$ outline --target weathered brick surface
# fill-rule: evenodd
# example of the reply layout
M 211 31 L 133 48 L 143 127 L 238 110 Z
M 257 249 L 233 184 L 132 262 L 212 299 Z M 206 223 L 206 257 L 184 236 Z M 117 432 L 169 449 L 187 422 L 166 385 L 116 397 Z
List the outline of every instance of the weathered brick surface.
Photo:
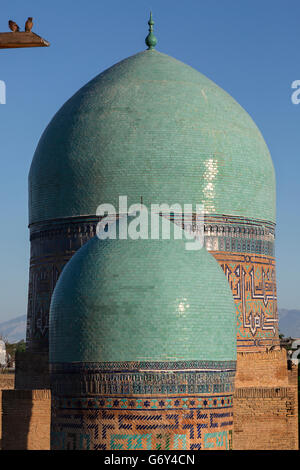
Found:
M 4 390 L 2 394 L 2 450 L 46 450 L 50 449 L 50 427 L 51 405 L 51 395 L 49 390 Z
M 236 387 L 234 397 L 234 427 L 233 446 L 235 450 L 263 450 L 298 449 L 298 396 L 297 381 L 298 371 L 296 366 L 287 365 L 286 350 L 280 350 L 263 353 L 244 353 L 238 354 L 236 382 Z
M 15 374 L 13 373 L 0 373 L 0 390 L 10 389 L 14 388 L 15 376 Z
M 237 362 L 236 387 L 274 387 L 287 386 L 289 382 L 287 362 L 287 355 L 285 349 L 280 349 L 278 350 L 273 350 L 268 352 L 248 353 L 238 353 Z
M 249 449 L 262 450 L 289 450 L 298 449 L 297 395 L 297 388 L 292 386 L 285 388 L 238 388 L 235 393 L 234 406 L 234 432 L 233 445 L 235 450 L 245 450 Z

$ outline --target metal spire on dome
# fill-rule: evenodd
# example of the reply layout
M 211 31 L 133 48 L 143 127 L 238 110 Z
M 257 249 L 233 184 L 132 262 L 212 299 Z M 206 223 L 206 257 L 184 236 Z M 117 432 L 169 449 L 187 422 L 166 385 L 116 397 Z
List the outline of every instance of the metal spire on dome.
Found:
M 148 50 L 153 50 L 155 47 L 157 43 L 157 39 L 153 33 L 153 28 L 154 22 L 152 18 L 152 12 L 150 12 L 150 18 L 148 22 L 149 28 L 149 33 L 147 36 L 145 40 L 146 45 L 148 46 Z

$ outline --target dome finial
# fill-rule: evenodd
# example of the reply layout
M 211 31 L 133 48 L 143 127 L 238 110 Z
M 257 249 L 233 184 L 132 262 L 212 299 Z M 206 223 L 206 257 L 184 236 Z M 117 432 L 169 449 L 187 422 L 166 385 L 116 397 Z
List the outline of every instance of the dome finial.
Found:
M 152 18 L 152 12 L 150 12 L 150 18 L 148 22 L 149 28 L 149 33 L 146 38 L 145 41 L 146 45 L 148 46 L 148 50 L 153 50 L 155 47 L 157 43 L 157 40 L 154 34 L 153 33 L 153 28 L 154 22 Z

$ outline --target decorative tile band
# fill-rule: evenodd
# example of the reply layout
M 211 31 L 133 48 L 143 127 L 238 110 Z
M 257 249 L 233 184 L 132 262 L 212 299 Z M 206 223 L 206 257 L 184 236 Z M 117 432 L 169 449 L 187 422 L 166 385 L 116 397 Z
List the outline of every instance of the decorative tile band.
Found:
M 208 230 L 221 232 L 223 231 L 236 232 L 237 230 L 250 235 L 268 235 L 275 236 L 275 224 L 269 221 L 257 219 L 250 219 L 242 217 L 217 214 L 204 214 L 204 223 Z M 44 222 L 31 224 L 29 227 L 31 234 L 38 238 L 51 236 L 55 236 L 59 232 L 63 230 L 65 234 L 78 233 L 96 233 L 96 226 L 100 219 L 102 218 L 91 214 L 90 216 L 69 217 L 49 220 Z M 180 219 L 180 216 L 175 216 L 171 215 L 170 219 L 175 221 Z M 190 216 L 196 220 L 196 213 Z
M 51 371 L 57 373 L 61 372 L 66 373 L 79 372 L 85 372 L 99 373 L 103 371 L 128 372 L 161 371 L 177 371 L 190 370 L 193 372 L 197 371 L 214 370 L 218 371 L 231 370 L 235 371 L 236 367 L 236 361 L 210 361 L 192 360 L 190 361 L 139 361 L 117 362 L 87 362 L 65 363 L 51 363 L 50 366 Z
M 235 217 L 223 216 L 206 216 L 204 219 L 204 225 L 205 245 L 208 250 L 213 250 L 243 252 L 274 256 L 275 225 L 266 221 L 257 221 Z M 81 220 L 77 218 L 73 220 L 72 219 L 52 221 L 42 225 L 38 224 L 31 226 L 31 234 L 30 238 L 31 242 L 43 243 L 49 249 L 46 251 L 52 251 L 56 247 L 51 247 L 55 241 L 62 250 L 69 248 L 69 240 L 74 239 L 73 244 L 82 239 L 85 241 L 96 235 L 96 227 L 98 222 L 101 218 L 97 217 L 91 218 L 83 218 Z M 164 215 L 164 216 L 183 228 L 187 229 L 184 225 L 182 216 L 173 216 Z M 191 220 L 187 227 L 194 231 L 196 225 L 193 221 L 193 215 L 190 215 Z M 34 250 L 33 256 L 37 250 Z
M 54 394 L 61 396 L 70 396 L 74 395 L 83 396 L 98 394 L 103 395 L 157 395 L 183 394 L 228 393 L 233 393 L 234 386 L 235 366 L 234 361 L 224 362 L 207 362 L 201 363 L 206 368 L 193 369 L 165 369 L 169 363 L 155 363 L 156 370 L 151 371 L 150 366 L 144 363 L 145 370 L 132 370 L 132 363 L 105 363 L 111 366 L 109 370 L 102 369 L 104 363 L 96 364 L 50 364 L 51 388 Z M 118 365 L 118 369 L 113 369 L 113 365 Z M 187 362 L 186 367 L 191 363 Z
M 54 395 L 53 404 L 57 409 L 72 410 L 98 410 L 102 409 L 115 410 L 166 410 L 175 409 L 173 410 L 209 409 L 230 408 L 233 404 L 233 395 L 227 395 L 186 396 L 165 397 L 159 396 L 155 397 L 151 396 L 145 396 L 141 398 L 120 396 L 108 397 L 103 396 L 82 398 L 75 397 L 59 398 Z

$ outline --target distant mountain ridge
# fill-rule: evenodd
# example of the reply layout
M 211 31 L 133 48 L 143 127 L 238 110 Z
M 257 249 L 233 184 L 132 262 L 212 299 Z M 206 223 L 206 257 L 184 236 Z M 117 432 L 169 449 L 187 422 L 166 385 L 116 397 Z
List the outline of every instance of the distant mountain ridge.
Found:
M 300 310 L 295 309 L 291 310 L 285 309 L 279 309 L 279 329 L 282 334 L 287 337 L 300 338 Z M 21 340 L 26 338 L 26 315 L 23 315 L 10 320 L 0 323 L 0 335 L 2 336 L 10 342 L 17 342 Z
M 27 319 L 26 315 L 22 315 L 13 319 L 0 323 L 0 335 L 6 340 L 11 343 L 17 342 L 21 340 L 26 338 L 26 319 Z
M 286 309 L 278 309 L 279 317 L 279 331 L 287 337 L 300 338 L 300 310 L 294 309 L 290 310 Z

